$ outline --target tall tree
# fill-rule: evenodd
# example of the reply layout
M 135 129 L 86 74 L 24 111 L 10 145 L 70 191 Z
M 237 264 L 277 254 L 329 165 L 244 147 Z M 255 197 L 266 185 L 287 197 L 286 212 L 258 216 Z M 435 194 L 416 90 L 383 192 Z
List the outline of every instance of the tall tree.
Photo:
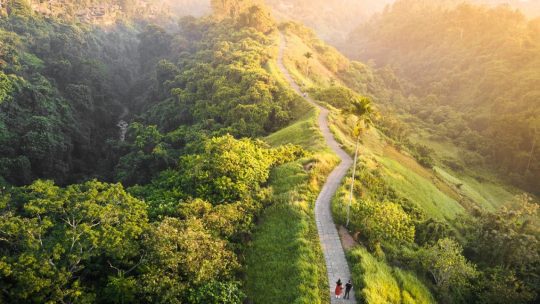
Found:
M 436 244 L 426 248 L 421 252 L 420 257 L 422 263 L 431 275 L 437 287 L 442 295 L 444 302 L 448 302 L 450 297 L 451 289 L 458 290 L 468 284 L 468 280 L 476 276 L 477 272 L 474 265 L 467 261 L 462 253 L 463 249 L 456 241 L 448 238 L 444 238 L 439 240 Z
M 350 210 L 353 198 L 356 169 L 358 157 L 358 149 L 360 141 L 360 137 L 362 133 L 362 131 L 368 128 L 372 125 L 372 121 L 373 109 L 371 105 L 371 101 L 367 98 L 363 97 L 358 99 L 353 100 L 350 106 L 349 110 L 354 116 L 355 114 L 357 120 L 353 128 L 353 134 L 356 139 L 355 148 L 355 152 L 353 164 L 352 180 L 351 181 L 349 202 L 347 210 L 347 219 L 346 226 L 348 226 L 350 221 Z

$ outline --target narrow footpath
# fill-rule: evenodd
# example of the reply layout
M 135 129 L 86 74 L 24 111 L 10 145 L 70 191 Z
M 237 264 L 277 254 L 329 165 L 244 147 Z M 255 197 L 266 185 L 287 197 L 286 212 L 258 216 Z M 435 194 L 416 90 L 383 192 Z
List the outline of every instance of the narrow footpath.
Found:
M 280 43 L 278 59 L 278 66 L 294 91 L 314 106 L 320 109 L 320 113 L 318 119 L 318 124 L 321 131 L 327 144 L 341 160 L 339 166 L 334 169 L 328 177 L 316 201 L 315 212 L 316 222 L 319 236 L 326 263 L 330 291 L 331 303 L 356 303 L 354 292 L 355 288 L 351 291 L 350 300 L 335 299 L 334 294 L 335 283 L 339 278 L 345 284 L 351 277 L 350 272 L 335 223 L 331 213 L 331 202 L 334 195 L 338 189 L 342 180 L 346 175 L 353 162 L 352 158 L 343 150 L 334 138 L 328 126 L 328 120 L 329 110 L 320 106 L 310 97 L 302 92 L 299 86 L 293 79 L 283 63 L 283 56 L 286 45 L 286 37 L 280 32 Z

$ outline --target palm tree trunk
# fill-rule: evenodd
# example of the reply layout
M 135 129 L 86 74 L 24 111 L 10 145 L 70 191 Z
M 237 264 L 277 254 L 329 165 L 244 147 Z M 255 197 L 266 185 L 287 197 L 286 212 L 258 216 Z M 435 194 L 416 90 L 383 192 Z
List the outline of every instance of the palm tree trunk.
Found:
M 535 129 L 534 138 L 533 140 L 532 147 L 530 152 L 528 161 L 527 166 L 525 172 L 525 174 L 529 171 L 530 167 L 530 166 L 535 149 L 536 148 L 537 134 L 536 127 Z
M 359 135 L 356 140 L 355 153 L 353 165 L 352 181 L 350 187 L 350 194 L 349 203 L 347 209 L 347 218 L 346 227 L 350 226 L 349 225 L 350 219 L 350 211 L 353 198 L 354 184 L 355 180 L 356 168 L 358 156 L 358 149 L 360 137 Z

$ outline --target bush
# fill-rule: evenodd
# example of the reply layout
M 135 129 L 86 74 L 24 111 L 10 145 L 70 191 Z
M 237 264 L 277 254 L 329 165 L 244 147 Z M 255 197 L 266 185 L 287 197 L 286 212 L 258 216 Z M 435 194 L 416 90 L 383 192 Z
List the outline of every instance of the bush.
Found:
M 429 290 L 416 276 L 409 272 L 396 268 L 395 267 L 394 273 L 402 289 L 402 303 L 406 304 L 410 303 L 421 304 L 435 303 L 436 302 Z
M 188 298 L 190 303 L 195 304 L 238 304 L 243 303 L 245 296 L 243 292 L 239 288 L 238 283 L 232 282 L 221 282 L 213 281 L 199 287 L 199 288 L 191 290 L 191 292 Z
M 423 166 L 430 169 L 433 168 L 434 164 L 434 159 L 433 161 L 432 155 L 434 154 L 434 150 L 425 145 L 412 143 L 408 143 L 408 147 L 414 158 Z
M 326 102 L 335 107 L 341 109 L 349 109 L 354 101 L 360 98 L 356 93 L 349 89 L 341 86 L 333 86 L 318 90 L 315 92 L 314 97 L 318 100 Z
M 376 258 L 372 255 L 363 247 L 358 247 L 349 252 L 349 259 L 352 265 L 352 277 L 353 281 L 358 287 L 359 293 L 367 304 L 405 303 L 436 303 L 428 288 L 412 273 L 395 267 L 391 267 L 385 262 Z

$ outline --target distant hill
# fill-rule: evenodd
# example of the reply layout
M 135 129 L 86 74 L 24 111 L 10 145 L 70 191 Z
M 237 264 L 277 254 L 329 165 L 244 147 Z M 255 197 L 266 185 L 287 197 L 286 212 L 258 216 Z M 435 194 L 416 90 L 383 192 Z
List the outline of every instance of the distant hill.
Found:
M 366 22 L 376 13 L 381 13 L 387 5 L 394 3 L 394 0 L 286 0 L 265 0 L 265 2 L 273 8 L 277 18 L 282 19 L 290 19 L 302 22 L 315 30 L 322 39 L 337 46 L 341 46 L 345 41 L 347 35 L 362 23 Z M 436 1 L 430 0 L 426 0 L 426 3 L 449 6 L 450 5 L 454 6 L 466 2 L 485 4 L 492 6 L 498 6 L 506 4 L 515 9 L 519 9 L 524 14 L 529 17 L 535 17 L 540 16 L 540 0 L 440 0 Z
M 83 0 L 68 1 L 60 0 L 15 0 L 13 1 L 7 1 L 3 6 L 0 2 L 0 10 L 9 11 L 12 7 L 16 7 L 21 5 L 30 7 L 35 12 L 45 16 L 69 19 L 81 22 L 108 25 L 114 24 L 119 19 L 126 18 L 145 19 L 163 25 L 167 23 L 176 24 L 176 19 L 180 16 L 192 15 L 198 17 L 210 12 L 210 5 L 209 1 L 188 0 L 97 0 L 93 1 Z
M 380 1 L 368 0 L 265 0 L 269 5 L 273 7 L 278 18 L 285 19 L 292 19 L 304 23 L 315 30 L 321 38 L 332 43 L 339 43 L 343 41 L 348 33 L 361 23 L 366 21 L 374 12 L 380 11 L 384 8 L 386 4 L 393 2 L 392 0 L 384 0 Z
M 201 16 L 210 13 L 210 1 L 192 0 L 160 0 L 170 6 L 177 15 L 186 15 Z
M 475 0 L 475 2 L 481 4 L 485 4 L 495 6 L 500 5 L 504 5 L 506 4 L 511 6 L 511 7 L 519 9 L 522 13 L 529 17 L 540 17 L 540 0 Z
M 396 2 L 391 8 L 353 32 L 348 43 L 348 54 L 355 59 L 374 62 L 379 67 L 391 66 L 400 78 L 407 80 L 411 84 L 410 93 L 420 98 L 404 100 L 397 106 L 424 121 L 440 135 L 473 152 L 465 161 L 471 163 L 486 162 L 501 172 L 504 176 L 528 190 L 538 193 L 540 176 L 540 150 L 535 147 L 540 131 L 539 111 L 540 97 L 540 19 L 529 20 L 520 12 L 505 6 L 494 7 L 468 4 L 447 7 L 428 1 L 402 0 Z

